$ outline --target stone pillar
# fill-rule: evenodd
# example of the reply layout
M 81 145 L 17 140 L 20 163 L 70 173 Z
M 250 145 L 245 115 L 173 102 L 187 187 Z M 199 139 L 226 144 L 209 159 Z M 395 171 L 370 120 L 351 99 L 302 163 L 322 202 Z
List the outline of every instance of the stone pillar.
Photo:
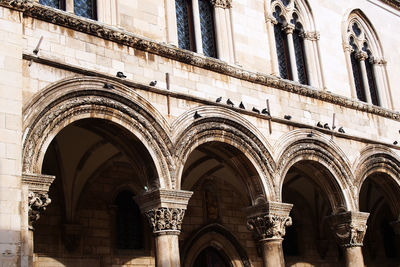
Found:
M 180 233 L 182 223 L 188 202 L 193 192 L 180 190 L 158 189 L 157 190 L 148 192 L 143 195 L 136 197 L 136 201 L 139 205 L 141 210 L 146 216 L 155 236 L 156 256 L 156 267 L 180 267 L 180 257 L 178 237 Z
M 356 60 L 357 58 L 360 62 L 361 69 L 362 75 L 362 81 L 366 97 L 366 99 L 367 103 L 371 104 L 372 103 L 371 96 L 369 88 L 368 78 L 366 68 L 365 61 L 368 57 L 368 55 L 367 53 L 363 51 L 360 51 L 356 53 Z
M 245 211 L 248 214 L 247 219 L 247 225 L 249 230 L 253 231 L 255 237 L 262 249 L 263 265 L 265 267 L 285 267 L 282 245 L 283 237 L 285 234 L 285 228 L 291 225 L 293 220 L 288 216 L 293 205 L 291 204 L 275 202 L 268 202 L 246 208 Z
M 28 174 L 24 173 L 22 176 L 23 191 L 22 195 L 26 198 L 21 202 L 25 205 L 21 208 L 24 212 L 21 226 L 22 229 L 21 234 L 22 240 L 21 249 L 22 253 L 21 258 L 22 266 L 33 266 L 33 237 L 34 223 L 39 219 L 41 214 L 51 202 L 50 198 L 48 197 L 48 193 L 50 186 L 56 177 L 54 176 L 38 174 Z
M 351 53 L 353 52 L 353 48 L 349 45 L 347 44 L 345 44 L 343 45 L 344 49 L 345 57 L 347 68 L 351 92 L 351 97 L 355 99 L 357 99 L 357 94 L 356 89 L 353 72 L 353 69 L 351 61 Z
M 366 223 L 369 215 L 369 213 L 357 212 L 349 211 L 336 214 L 328 217 L 328 222 L 331 228 L 338 243 L 343 250 L 345 258 L 346 267 L 364 267 L 364 262 L 361 248 L 363 244 L 363 240 L 367 227 Z
M 274 25 L 278 23 L 276 19 L 270 13 L 266 19 L 266 24 L 269 43 L 270 54 L 271 60 L 270 59 L 271 65 L 271 75 L 279 76 L 279 70 L 275 40 Z
M 201 27 L 199 11 L 198 0 L 192 0 L 192 6 L 193 22 L 195 38 L 196 50 L 197 53 L 202 54 L 203 54 L 202 41 Z
M 165 3 L 165 11 L 167 30 L 167 43 L 178 47 L 177 23 L 176 18 L 176 12 L 175 1 L 173 0 L 165 0 L 164 5 Z
M 289 52 L 290 58 L 291 69 L 293 80 L 294 81 L 298 82 L 299 81 L 298 78 L 297 68 L 295 51 L 294 47 L 293 36 L 293 32 L 295 28 L 294 25 L 290 24 L 288 24 L 284 29 L 287 35 L 287 39 Z

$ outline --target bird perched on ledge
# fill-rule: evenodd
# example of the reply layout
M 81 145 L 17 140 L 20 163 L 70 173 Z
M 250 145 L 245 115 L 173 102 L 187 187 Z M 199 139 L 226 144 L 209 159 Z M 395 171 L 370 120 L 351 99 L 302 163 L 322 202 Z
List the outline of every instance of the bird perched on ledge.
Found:
M 228 97 L 226 104 L 231 105 L 233 108 L 234 104 Z
M 157 81 L 155 80 L 153 81 L 151 81 L 149 85 L 151 86 L 155 86 L 157 83 Z
M 114 89 L 114 86 L 113 85 L 108 83 L 104 83 L 104 84 L 103 88 L 108 89 Z
M 323 126 L 321 122 L 319 120 L 316 126 L 322 128 L 323 128 Z
M 343 128 L 344 127 L 340 127 L 338 130 L 338 132 L 342 133 L 346 133 L 345 132 Z
M 291 120 L 292 116 L 290 115 L 284 115 L 284 119 L 289 120 Z
M 118 78 L 126 78 L 126 74 L 125 76 L 124 73 L 120 71 L 118 71 L 116 75 Z
M 263 108 L 265 109 L 262 109 L 261 113 L 266 115 L 270 115 L 270 114 L 267 109 L 268 108 Z
M 195 118 L 193 119 L 197 119 L 203 117 L 197 112 L 199 111 L 196 111 L 193 117 Z
M 222 97 L 223 96 L 219 97 L 216 99 L 216 103 L 220 103 L 222 101 Z
M 325 123 L 323 127 L 324 128 L 330 130 L 329 124 L 327 123 Z
M 252 110 L 252 111 L 257 113 L 260 114 L 260 112 L 257 108 L 253 107 Z
M 240 101 L 239 108 L 244 109 L 245 109 L 245 107 L 243 103 L 241 102 Z

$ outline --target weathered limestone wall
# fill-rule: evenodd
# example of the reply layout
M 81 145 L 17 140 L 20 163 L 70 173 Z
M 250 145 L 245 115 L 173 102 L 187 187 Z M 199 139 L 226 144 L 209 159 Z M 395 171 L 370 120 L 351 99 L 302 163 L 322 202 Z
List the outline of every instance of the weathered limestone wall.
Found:
M 16 266 L 20 261 L 21 245 L 21 203 L 21 173 L 22 105 L 22 55 L 22 48 L 24 44 L 23 33 L 23 28 L 21 24 L 22 17 L 20 12 L 10 10 L 6 8 L 0 7 L 0 113 L 0 261 L 3 266 Z

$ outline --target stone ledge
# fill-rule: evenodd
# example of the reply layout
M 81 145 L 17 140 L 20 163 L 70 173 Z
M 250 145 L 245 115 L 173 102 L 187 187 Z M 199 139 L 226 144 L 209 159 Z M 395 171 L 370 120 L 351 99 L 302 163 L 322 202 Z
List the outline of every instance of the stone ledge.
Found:
M 379 1 L 383 2 L 388 5 L 398 10 L 400 10 L 400 1 L 398 0 L 381 0 Z
M 99 22 L 87 19 L 56 9 L 44 6 L 38 3 L 26 0 L 0 0 L 0 5 L 9 8 L 21 11 L 26 16 L 30 16 L 34 18 L 52 23 L 91 35 L 144 51 L 191 65 L 213 71 L 243 80 L 266 86 L 275 88 L 346 107 L 357 110 L 374 114 L 395 120 L 400 121 L 400 113 L 345 97 L 307 86 L 273 76 L 245 70 L 236 66 L 230 65 L 220 60 L 207 57 L 163 43 L 159 43 L 146 38 L 135 35 L 114 27 L 105 25 Z

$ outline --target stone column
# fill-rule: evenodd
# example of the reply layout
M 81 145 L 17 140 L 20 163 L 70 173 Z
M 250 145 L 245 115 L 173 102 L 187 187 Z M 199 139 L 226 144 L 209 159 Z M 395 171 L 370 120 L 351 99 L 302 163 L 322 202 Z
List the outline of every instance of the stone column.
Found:
M 294 47 L 293 36 L 293 32 L 295 28 L 294 25 L 290 24 L 287 24 L 284 29 L 287 35 L 287 39 L 289 52 L 290 58 L 291 69 L 293 80 L 294 81 L 298 82 L 299 81 L 298 78 L 297 68 L 295 51 Z
M 282 246 L 283 237 L 285 234 L 285 228 L 291 225 L 293 220 L 288 216 L 293 205 L 291 204 L 275 202 L 268 202 L 246 208 L 245 211 L 248 214 L 247 219 L 247 225 L 249 230 L 253 231 L 255 237 L 261 246 L 262 247 L 263 267 L 285 267 Z
M 21 260 L 22 266 L 33 266 L 33 237 L 34 223 L 39 219 L 41 214 L 51 202 L 50 198 L 48 197 L 48 193 L 50 186 L 54 180 L 55 176 L 36 174 L 28 174 L 24 173 L 22 176 L 23 194 L 22 194 L 25 198 L 22 202 L 24 205 L 21 210 L 25 212 L 22 216 L 21 231 L 22 242 L 21 247 Z
M 349 211 L 336 214 L 328 217 L 328 222 L 331 228 L 338 243 L 343 250 L 345 258 L 346 267 L 364 267 L 364 262 L 361 248 L 363 244 L 363 240 L 367 227 L 366 223 L 369 215 L 369 213 L 357 212 Z
M 165 0 L 164 5 L 165 3 L 165 11 L 167 30 L 167 40 L 168 44 L 172 44 L 173 45 L 178 46 L 177 24 L 176 17 L 176 13 L 175 0 Z
M 343 46 L 344 50 L 346 63 L 350 86 L 351 92 L 351 96 L 352 98 L 357 99 L 357 94 L 356 89 L 353 72 L 353 69 L 351 61 L 351 53 L 353 52 L 353 48 L 349 45 L 348 44 L 344 44 Z
M 203 54 L 202 41 L 201 27 L 199 11 L 198 0 L 192 0 L 192 6 L 193 22 L 195 38 L 196 50 L 197 53 L 202 54 Z
M 158 189 L 154 191 L 148 192 L 143 195 L 136 197 L 136 200 L 139 205 L 141 210 L 146 216 L 155 236 L 156 256 L 156 267 L 180 267 L 180 257 L 178 237 L 180 233 L 182 223 L 188 202 L 193 192 L 180 190 Z
M 368 55 L 366 52 L 362 51 L 358 51 L 356 54 L 356 59 L 360 61 L 361 70 L 362 74 L 362 81 L 366 97 L 366 99 L 367 103 L 371 104 L 372 103 L 371 96 L 369 88 L 368 78 L 366 68 L 365 61 L 368 57 Z

